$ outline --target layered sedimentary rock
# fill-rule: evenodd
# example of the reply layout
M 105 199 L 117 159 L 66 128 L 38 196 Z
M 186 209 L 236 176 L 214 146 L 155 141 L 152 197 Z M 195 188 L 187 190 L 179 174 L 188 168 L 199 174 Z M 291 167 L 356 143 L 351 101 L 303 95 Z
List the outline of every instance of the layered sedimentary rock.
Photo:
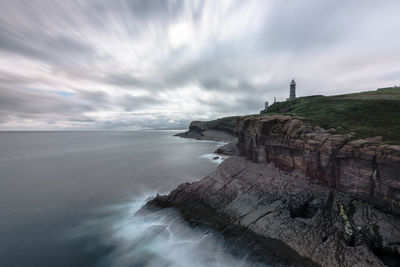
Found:
M 334 134 L 315 126 L 311 126 L 297 117 L 280 115 L 266 115 L 264 116 L 251 116 L 240 119 L 238 125 L 238 146 L 241 154 L 254 162 L 272 164 L 280 169 L 297 176 L 315 182 L 324 184 L 335 189 L 369 201 L 390 212 L 400 214 L 400 146 L 382 144 L 380 137 L 358 140 L 352 140 L 353 135 Z
M 400 266 L 400 146 L 384 144 L 378 137 L 355 141 L 352 134 L 334 134 L 335 130 L 326 130 L 307 124 L 299 117 L 280 115 L 265 115 L 240 117 L 237 124 L 237 149 L 231 144 L 221 148 L 219 152 L 235 155 L 239 154 L 245 157 L 232 156 L 221 164 L 216 171 L 198 182 L 182 184 L 167 196 L 158 196 L 147 204 L 146 209 L 172 207 L 178 209 L 185 219 L 196 224 L 211 226 L 228 236 L 251 238 L 257 245 L 295 265 L 314 266 Z
M 397 218 L 379 210 L 365 202 L 350 198 L 325 186 L 317 185 L 284 173 L 273 166 L 253 163 L 241 157 L 233 156 L 222 163 L 217 170 L 198 182 L 182 184 L 167 196 L 158 196 L 149 202 L 146 207 L 150 209 L 172 207 L 178 209 L 185 219 L 197 225 L 208 225 L 220 231 L 226 235 L 247 238 L 250 233 L 255 246 L 262 246 L 267 251 L 297 266 L 385 266 L 383 265 L 396 266 L 400 261 L 400 224 Z

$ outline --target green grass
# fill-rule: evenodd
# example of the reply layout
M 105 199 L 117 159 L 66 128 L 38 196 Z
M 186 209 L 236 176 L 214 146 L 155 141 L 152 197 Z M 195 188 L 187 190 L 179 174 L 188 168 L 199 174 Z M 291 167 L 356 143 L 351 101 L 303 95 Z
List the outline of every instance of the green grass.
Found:
M 388 141 L 391 144 L 400 144 L 400 88 L 392 88 L 381 90 L 352 94 L 332 96 L 327 97 L 323 96 L 317 96 L 303 97 L 290 101 L 275 103 L 269 107 L 267 111 L 261 114 L 272 114 L 277 113 L 301 116 L 312 124 L 326 129 L 333 128 L 339 128 L 337 132 L 341 133 L 356 132 L 356 138 L 362 138 L 378 136 L 382 136 L 384 141 Z
M 233 116 L 231 117 L 227 117 L 219 118 L 215 120 L 210 121 L 206 121 L 205 123 L 207 127 L 213 129 L 218 128 L 221 124 L 226 125 L 233 126 L 231 127 L 236 127 L 237 121 L 238 116 Z

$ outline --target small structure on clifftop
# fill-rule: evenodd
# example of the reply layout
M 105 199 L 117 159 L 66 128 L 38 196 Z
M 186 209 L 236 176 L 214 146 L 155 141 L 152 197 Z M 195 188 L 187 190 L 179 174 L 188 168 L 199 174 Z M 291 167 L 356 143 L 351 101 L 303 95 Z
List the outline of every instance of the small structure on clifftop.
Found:
M 292 79 L 290 85 L 290 89 L 289 98 L 287 98 L 287 102 L 288 101 L 296 99 L 296 84 L 295 79 Z M 265 113 L 267 110 L 269 106 L 268 100 L 267 102 L 266 100 L 264 110 L 261 110 L 260 113 Z M 277 105 L 279 102 L 276 101 L 276 97 L 274 97 L 274 105 Z
M 290 94 L 288 99 L 286 100 L 291 100 L 296 99 L 296 83 L 294 79 L 293 78 L 290 84 Z
M 261 110 L 260 113 L 263 112 L 267 111 L 267 110 L 269 106 L 269 102 L 267 101 L 266 100 L 264 110 Z

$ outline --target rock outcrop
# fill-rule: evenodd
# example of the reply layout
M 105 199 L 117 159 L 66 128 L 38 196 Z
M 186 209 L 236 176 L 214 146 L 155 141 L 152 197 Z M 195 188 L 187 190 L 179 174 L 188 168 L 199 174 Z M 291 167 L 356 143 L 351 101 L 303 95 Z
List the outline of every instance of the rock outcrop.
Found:
M 397 218 L 379 210 L 367 203 L 323 186 L 314 184 L 287 174 L 270 165 L 255 164 L 241 157 L 234 156 L 225 160 L 217 170 L 198 182 L 182 184 L 167 196 L 158 196 L 145 205 L 148 209 L 172 207 L 178 209 L 184 218 L 196 225 L 208 225 L 228 236 L 245 237 L 251 234 L 256 246 L 262 246 L 269 252 L 291 264 L 298 266 L 386 266 L 397 266 L 400 261 L 400 224 Z
M 236 148 L 231 144 L 221 148 L 217 152 L 235 155 L 239 154 L 244 157 L 231 156 L 220 165 L 217 170 L 198 182 L 182 184 L 167 196 L 158 196 L 146 204 L 145 209 L 150 209 L 170 207 L 178 209 L 184 218 L 196 225 L 206 225 L 220 231 L 227 236 L 250 238 L 259 246 L 292 264 L 306 266 L 400 266 L 400 146 L 384 144 L 378 137 L 361 140 L 353 140 L 353 134 L 334 134 L 334 129 L 326 130 L 308 124 L 299 117 L 282 115 L 244 116 L 238 119 L 237 128 L 238 143 Z
M 195 121 L 191 122 L 189 126 L 189 130 L 185 132 L 176 134 L 178 136 L 186 138 L 190 138 L 202 140 L 228 141 L 232 141 L 236 136 L 237 122 L 237 117 L 227 117 L 225 118 L 221 118 L 216 120 L 208 121 Z
M 297 117 L 280 115 L 266 115 L 264 116 L 251 116 L 242 118 L 238 124 L 238 134 L 239 138 L 238 145 L 241 154 L 254 162 L 272 164 L 280 169 L 292 174 L 330 187 L 368 201 L 392 213 L 400 214 L 400 146 L 383 145 L 379 137 L 360 140 L 352 140 L 352 134 L 333 134 L 321 128 L 309 125 Z
M 213 152 L 217 154 L 232 156 L 230 155 L 240 155 L 240 152 L 238 148 L 237 147 L 237 138 L 235 138 L 230 141 L 230 142 L 225 145 L 221 146 Z

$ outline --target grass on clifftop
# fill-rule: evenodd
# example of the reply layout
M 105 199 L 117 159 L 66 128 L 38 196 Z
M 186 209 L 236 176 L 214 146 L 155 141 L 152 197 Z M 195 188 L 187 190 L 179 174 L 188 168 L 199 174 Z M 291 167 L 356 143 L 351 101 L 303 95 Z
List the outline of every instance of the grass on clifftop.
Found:
M 215 119 L 216 120 L 208 121 L 204 122 L 208 128 L 214 129 L 212 128 L 217 128 L 222 124 L 229 125 L 233 127 L 236 127 L 237 121 L 238 116 L 232 116 L 230 117 L 226 117 Z
M 400 144 L 400 87 L 367 92 L 326 97 L 324 96 L 317 96 L 303 97 L 290 101 L 275 103 L 269 107 L 267 111 L 260 112 L 263 114 L 285 114 L 301 116 L 314 125 L 317 125 L 325 129 L 334 128 L 338 128 L 338 133 L 356 132 L 356 138 L 362 138 L 378 136 L 382 136 L 384 141 L 388 141 L 392 144 Z

